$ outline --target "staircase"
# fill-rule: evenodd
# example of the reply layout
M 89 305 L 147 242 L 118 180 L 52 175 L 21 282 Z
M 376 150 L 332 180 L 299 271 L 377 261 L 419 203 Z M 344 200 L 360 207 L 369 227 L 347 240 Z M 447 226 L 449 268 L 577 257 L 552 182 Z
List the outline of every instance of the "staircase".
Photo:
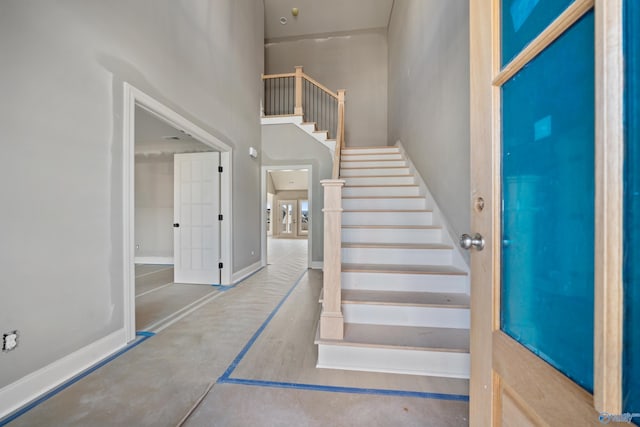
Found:
M 340 369 L 463 378 L 468 378 L 470 361 L 469 348 L 470 311 L 466 268 L 455 267 L 454 247 L 446 232 L 434 221 L 434 212 L 428 209 L 434 203 L 421 190 L 407 160 L 398 147 L 373 147 L 369 148 L 346 148 L 342 150 L 340 178 L 346 181 L 342 194 L 342 311 L 344 318 L 344 340 L 315 340 L 318 345 L 318 367 Z

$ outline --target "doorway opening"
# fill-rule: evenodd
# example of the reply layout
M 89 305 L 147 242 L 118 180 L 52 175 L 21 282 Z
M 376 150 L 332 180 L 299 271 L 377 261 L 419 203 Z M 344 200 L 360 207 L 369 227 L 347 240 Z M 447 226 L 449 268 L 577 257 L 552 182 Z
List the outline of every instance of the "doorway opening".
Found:
M 312 213 L 313 199 L 311 181 L 311 165 L 288 165 L 284 166 L 263 166 L 262 171 L 263 184 L 262 193 L 264 219 L 262 226 L 262 234 L 263 238 L 262 253 L 263 263 L 269 264 L 268 242 L 272 240 L 286 239 L 307 240 L 308 264 L 311 268 L 312 236 Z
M 137 330 L 156 331 L 214 293 L 216 284 L 231 284 L 231 148 L 193 123 L 149 96 L 125 83 L 123 171 L 124 197 L 123 203 L 124 289 L 125 324 L 128 342 L 134 340 Z

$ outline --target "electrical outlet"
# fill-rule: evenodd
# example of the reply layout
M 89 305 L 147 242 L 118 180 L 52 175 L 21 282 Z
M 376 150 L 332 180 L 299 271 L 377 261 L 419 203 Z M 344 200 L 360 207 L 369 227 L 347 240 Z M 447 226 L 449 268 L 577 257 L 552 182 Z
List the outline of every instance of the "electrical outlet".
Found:
M 2 350 L 3 352 L 7 352 L 12 350 L 16 348 L 18 344 L 18 332 L 19 331 L 15 330 L 14 331 L 7 333 L 3 334 L 2 346 Z

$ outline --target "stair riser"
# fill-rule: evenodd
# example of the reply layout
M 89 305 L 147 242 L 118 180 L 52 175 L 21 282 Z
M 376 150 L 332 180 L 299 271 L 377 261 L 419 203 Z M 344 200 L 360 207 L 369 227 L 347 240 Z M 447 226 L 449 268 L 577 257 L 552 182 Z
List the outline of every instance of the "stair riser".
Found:
M 402 265 L 451 265 L 452 261 L 452 250 L 442 249 L 401 249 L 379 248 L 346 248 L 342 247 L 342 263 L 363 264 Z
M 423 375 L 454 378 L 469 378 L 470 368 L 470 355 L 466 353 L 404 349 L 397 349 L 340 345 L 331 345 L 319 344 L 318 349 L 318 360 L 317 367 L 347 370 L 366 371 L 415 375 Z
M 345 161 L 353 161 L 376 160 L 403 160 L 401 153 L 384 153 L 382 154 L 365 154 L 347 155 L 343 155 L 342 160 Z
M 366 169 L 342 169 L 340 172 L 341 178 L 355 177 L 368 176 L 378 176 L 401 175 L 410 175 L 410 172 L 408 168 L 368 168 Z
M 312 133 L 316 131 L 316 129 L 315 124 L 302 124 L 304 125 L 300 125 L 302 129 L 311 134 Z
M 419 186 L 408 186 L 406 187 L 344 187 L 342 194 L 346 197 L 368 197 L 366 196 L 381 197 L 406 196 L 419 196 Z
M 347 185 L 370 185 L 374 186 L 379 185 L 410 185 L 415 184 L 415 179 L 411 176 L 402 176 L 398 177 L 394 176 L 388 176 L 386 177 L 343 177 Z
M 442 243 L 442 229 L 342 229 L 342 242 L 347 243 L 396 243 L 421 244 Z
M 366 168 L 389 167 L 406 167 L 407 165 L 406 161 L 402 160 L 384 161 L 358 161 L 360 162 L 347 161 L 343 158 L 341 162 L 341 168 L 359 168 L 357 169 Z
M 390 198 L 383 199 L 377 198 L 372 198 L 370 199 L 342 199 L 342 205 L 343 209 L 350 210 L 365 210 L 369 209 L 378 210 L 390 209 L 397 210 L 417 210 L 426 208 L 426 200 L 423 198 L 394 198 L 396 199 Z
M 342 289 L 357 290 L 387 291 L 426 292 L 457 293 L 468 293 L 468 276 L 454 275 L 428 274 L 375 273 L 347 272 L 341 272 L 341 281 Z
M 352 323 L 404 326 L 448 328 L 466 329 L 470 328 L 470 309 L 460 308 L 426 307 L 363 304 L 351 304 L 343 303 L 342 308 L 345 322 Z
M 353 155 L 374 154 L 399 154 L 400 152 L 399 148 L 395 147 L 374 147 L 370 148 L 345 148 L 341 151 L 343 155 Z
M 342 225 L 422 225 L 432 225 L 433 216 L 431 212 L 422 211 L 418 212 L 350 212 L 345 211 L 342 215 Z

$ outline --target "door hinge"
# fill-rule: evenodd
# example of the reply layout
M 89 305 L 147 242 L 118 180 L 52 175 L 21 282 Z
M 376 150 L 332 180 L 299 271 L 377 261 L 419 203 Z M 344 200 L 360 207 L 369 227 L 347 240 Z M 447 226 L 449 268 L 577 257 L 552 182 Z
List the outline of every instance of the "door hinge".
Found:
M 223 214 L 219 214 L 218 216 L 218 220 L 222 221 L 223 219 Z
M 219 262 L 218 267 L 220 269 L 224 268 L 223 267 L 223 263 L 221 262 Z
M 223 172 L 223 166 L 218 166 L 218 172 L 221 173 Z

